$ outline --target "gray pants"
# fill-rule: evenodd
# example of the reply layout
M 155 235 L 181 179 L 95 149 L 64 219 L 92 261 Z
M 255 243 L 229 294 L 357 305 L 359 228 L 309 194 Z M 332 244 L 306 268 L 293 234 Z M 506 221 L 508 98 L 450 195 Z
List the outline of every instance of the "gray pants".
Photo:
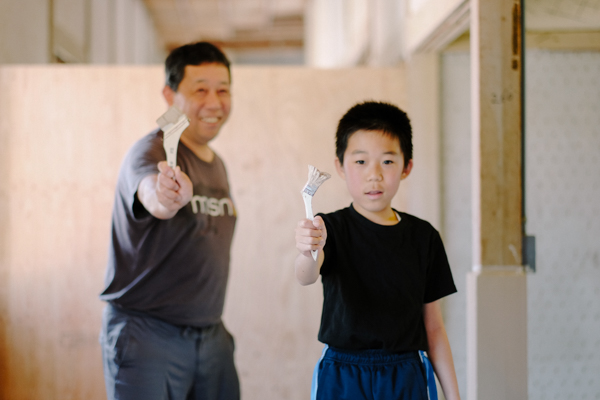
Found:
M 102 348 L 107 396 L 110 400 L 238 400 L 240 396 L 239 382 L 233 359 L 234 347 L 233 338 L 221 322 L 205 328 L 181 327 L 138 313 L 133 313 L 108 305 L 104 310 L 100 340 Z

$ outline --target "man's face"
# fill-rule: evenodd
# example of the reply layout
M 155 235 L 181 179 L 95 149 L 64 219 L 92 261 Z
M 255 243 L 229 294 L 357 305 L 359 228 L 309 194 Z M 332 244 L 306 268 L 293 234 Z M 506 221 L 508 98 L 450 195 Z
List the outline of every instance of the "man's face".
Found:
M 373 222 L 382 223 L 394 215 L 391 206 L 391 202 L 397 191 L 401 180 L 408 176 L 412 167 L 412 159 L 404 168 L 404 159 L 398 139 L 379 131 L 369 131 L 359 130 L 351 135 L 348 140 L 348 145 L 344 155 L 343 165 L 336 159 L 337 170 L 341 177 L 346 180 L 347 187 L 353 199 L 354 209 Z
M 185 67 L 184 76 L 179 85 L 177 92 L 173 92 L 169 87 L 165 88 L 165 97 L 170 105 L 175 104 L 185 113 L 190 120 L 190 126 L 182 133 L 182 140 L 186 143 L 196 147 L 205 145 L 216 136 L 230 114 L 231 102 L 230 83 L 228 69 L 223 64 L 211 63 L 194 66 L 190 65 Z

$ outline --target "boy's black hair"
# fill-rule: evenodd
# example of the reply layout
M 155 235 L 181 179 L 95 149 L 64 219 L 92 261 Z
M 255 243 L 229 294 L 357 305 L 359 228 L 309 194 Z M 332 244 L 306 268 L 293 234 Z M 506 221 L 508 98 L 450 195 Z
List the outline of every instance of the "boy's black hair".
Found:
M 344 116 L 340 119 L 336 133 L 336 155 L 342 165 L 344 154 L 347 148 L 348 142 L 351 135 L 360 130 L 371 131 L 380 131 L 393 137 L 399 139 L 400 146 L 404 159 L 404 167 L 406 167 L 411 159 L 413 154 L 412 137 L 412 128 L 407 114 L 396 106 L 392 104 L 384 102 L 367 101 L 362 103 L 357 104 L 348 110 Z
M 176 92 L 184 76 L 185 68 L 188 65 L 199 65 L 209 63 L 214 63 L 221 64 L 227 67 L 230 81 L 231 81 L 230 62 L 223 52 L 217 47 L 211 43 L 207 42 L 198 42 L 181 46 L 171 51 L 165 62 L 166 85 Z

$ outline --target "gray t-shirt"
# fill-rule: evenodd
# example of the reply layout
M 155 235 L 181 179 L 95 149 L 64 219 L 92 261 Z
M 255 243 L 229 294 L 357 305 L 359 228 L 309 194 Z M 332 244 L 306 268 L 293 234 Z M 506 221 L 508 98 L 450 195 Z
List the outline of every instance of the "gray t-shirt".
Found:
M 158 173 L 157 163 L 166 159 L 162 143 L 162 131 L 157 130 L 140 139 L 130 150 L 124 160 L 119 173 L 112 219 L 112 234 L 104 290 L 99 298 L 130 310 L 139 311 L 177 325 L 204 326 L 216 323 L 221 319 L 229 270 L 230 250 L 236 218 L 236 213 L 230 193 L 225 166 L 217 154 L 211 163 L 204 162 L 182 143 L 178 145 L 177 164 L 191 179 L 193 186 L 193 199 L 171 219 L 161 220 L 150 215 L 137 198 L 137 189 L 141 180 L 149 174 Z

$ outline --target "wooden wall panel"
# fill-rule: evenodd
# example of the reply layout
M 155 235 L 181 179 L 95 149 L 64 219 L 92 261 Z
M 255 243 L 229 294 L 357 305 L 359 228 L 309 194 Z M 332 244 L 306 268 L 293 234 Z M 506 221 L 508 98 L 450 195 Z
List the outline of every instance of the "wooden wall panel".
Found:
M 0 187 L 0 399 L 105 399 L 98 335 L 103 304 L 97 297 L 102 288 L 106 260 L 114 186 L 121 158 L 133 142 L 155 126 L 155 120 L 166 108 L 160 93 L 163 81 L 162 67 L 46 67 L 0 67 L 0 161 L 4 175 Z M 321 286 L 301 287 L 293 278 L 292 263 L 296 254 L 293 231 L 297 220 L 304 215 L 300 191 L 306 180 L 309 163 L 334 174 L 334 132 L 338 119 L 355 102 L 367 99 L 382 99 L 406 106 L 404 69 L 313 70 L 289 67 L 233 67 L 233 115 L 213 145 L 226 161 L 239 216 L 232 257 L 232 269 L 224 319 L 237 340 L 237 360 L 244 399 L 302 399 L 308 397 L 313 366 L 323 346 L 316 339 L 320 314 Z M 315 211 L 330 211 L 350 204 L 343 181 L 336 175 L 318 190 L 313 203 Z M 406 196 L 402 189 L 394 204 L 402 209 Z
M 8 283 L 9 275 L 8 248 L 9 235 L 4 228 L 8 226 L 9 212 L 8 208 L 9 198 L 9 186 L 5 184 L 6 176 L 0 182 L 0 229 L 2 229 L 2 233 L 0 233 L 0 398 L 4 399 L 2 388 L 8 387 L 8 361 L 6 356 L 8 347 L 6 331 L 9 321 L 8 298 Z M 8 171 L 9 159 L 10 152 L 8 147 L 9 127 L 9 120 L 4 116 L 11 112 L 9 97 L 11 93 L 4 85 L 6 74 L 4 69 L 0 67 L 0 89 L 4 95 L 0 97 L 0 171 Z
M 6 156 L 2 191 L 7 194 L 1 207 L 6 217 L 0 233 L 3 241 L 2 270 L 8 279 L 2 281 L 4 319 L 2 327 L 4 342 L 0 359 L 5 360 L 3 395 L 5 399 L 100 399 L 104 397 L 101 358 L 98 340 L 102 304 L 97 297 L 102 288 L 107 252 L 114 185 L 120 161 L 130 144 L 144 131 L 152 128 L 154 119 L 164 108 L 160 101 L 161 71 L 155 68 L 3 67 L 0 77 L 0 87 L 9 107 L 0 109 L 2 124 L 1 136 L 6 147 L 3 152 Z

